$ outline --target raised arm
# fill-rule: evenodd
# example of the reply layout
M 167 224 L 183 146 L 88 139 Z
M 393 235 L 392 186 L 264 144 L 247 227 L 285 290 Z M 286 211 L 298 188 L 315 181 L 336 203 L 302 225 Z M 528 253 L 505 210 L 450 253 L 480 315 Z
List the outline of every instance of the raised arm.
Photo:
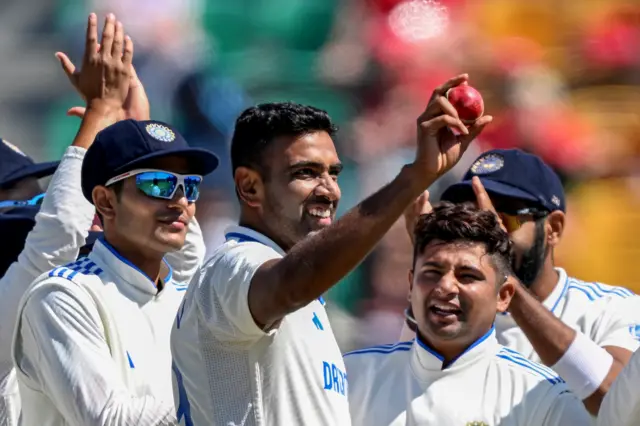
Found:
M 419 117 L 417 125 L 417 151 L 414 163 L 405 166 L 393 181 L 352 209 L 332 225 L 306 238 L 297 244 L 281 259 L 266 261 L 253 275 L 248 293 L 249 308 L 256 323 L 268 329 L 275 327 L 284 316 L 304 306 L 320 296 L 341 279 L 363 259 L 402 214 L 406 207 L 440 176 L 456 164 L 470 143 L 491 120 L 490 116 L 483 117 L 469 129 L 461 122 L 455 110 L 444 96 L 449 88 L 465 82 L 468 77 L 463 75 L 450 80 L 435 90 L 424 113 Z M 460 136 L 456 136 L 449 128 L 454 128 Z

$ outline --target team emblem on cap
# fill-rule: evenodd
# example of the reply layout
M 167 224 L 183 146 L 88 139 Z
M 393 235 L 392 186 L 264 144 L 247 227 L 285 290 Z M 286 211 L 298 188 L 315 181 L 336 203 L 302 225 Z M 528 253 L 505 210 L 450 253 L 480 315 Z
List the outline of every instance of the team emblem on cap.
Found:
M 560 206 L 560 199 L 555 195 L 553 195 L 551 199 L 551 202 L 558 207 Z
M 160 124 L 155 123 L 151 123 L 146 126 L 146 130 L 149 135 L 158 140 L 165 142 L 171 142 L 175 140 L 175 135 L 173 131 L 167 127 Z
M 9 148 L 15 152 L 21 155 L 26 157 L 26 154 L 25 154 L 16 146 L 9 142 L 5 140 L 2 140 L 3 143 Z
M 479 175 L 491 173 L 501 169 L 504 165 L 504 160 L 502 156 L 497 154 L 489 154 L 479 159 L 472 165 L 471 170 L 473 173 Z

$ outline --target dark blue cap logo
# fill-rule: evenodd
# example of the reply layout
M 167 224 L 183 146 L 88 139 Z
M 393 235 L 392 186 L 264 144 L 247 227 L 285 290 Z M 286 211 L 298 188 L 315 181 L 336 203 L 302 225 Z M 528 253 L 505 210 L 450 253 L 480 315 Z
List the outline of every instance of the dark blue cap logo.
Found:
M 149 123 L 145 128 L 148 134 L 157 140 L 164 142 L 171 142 L 175 140 L 175 135 L 173 131 L 167 127 L 160 124 L 154 123 Z
M 481 175 L 491 173 L 501 169 L 504 165 L 504 160 L 502 156 L 498 154 L 489 154 L 480 158 L 471 166 L 471 172 L 477 175 Z

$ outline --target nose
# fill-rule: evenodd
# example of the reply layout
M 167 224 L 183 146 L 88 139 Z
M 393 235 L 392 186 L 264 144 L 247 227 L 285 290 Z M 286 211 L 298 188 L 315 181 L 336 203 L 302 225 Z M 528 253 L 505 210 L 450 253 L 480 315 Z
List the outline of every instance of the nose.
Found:
M 183 185 L 179 185 L 172 199 L 172 203 L 181 207 L 186 208 L 188 207 L 189 203 L 185 194 L 184 188 Z
M 337 182 L 328 173 L 323 175 L 315 189 L 315 195 L 319 197 L 323 197 L 333 202 L 340 200 L 341 192 Z
M 441 278 L 437 289 L 440 294 L 444 296 L 448 296 L 457 295 L 459 292 L 459 284 L 457 280 L 453 271 L 449 271 L 448 273 L 443 275 Z

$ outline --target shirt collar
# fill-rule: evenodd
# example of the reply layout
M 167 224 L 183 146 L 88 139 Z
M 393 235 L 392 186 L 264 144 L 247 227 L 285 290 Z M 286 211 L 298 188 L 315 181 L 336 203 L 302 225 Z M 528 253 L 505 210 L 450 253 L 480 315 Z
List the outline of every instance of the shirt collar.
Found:
M 412 348 L 412 358 L 411 363 L 414 373 L 420 378 L 424 380 L 429 380 L 448 374 L 450 371 L 459 370 L 467 367 L 486 357 L 488 353 L 495 353 L 499 345 L 496 339 L 494 325 L 490 330 L 477 340 L 447 366 L 443 370 L 443 356 L 436 351 L 423 341 L 417 335 Z
M 263 244 L 270 247 L 283 256 L 287 253 L 272 240 L 263 234 L 249 228 L 241 226 L 231 226 L 225 229 L 225 237 L 227 241 L 232 240 L 240 242 L 255 242 Z
M 553 290 L 549 296 L 544 300 L 543 304 L 549 311 L 553 312 L 561 301 L 567 290 L 568 284 L 568 278 L 567 274 L 565 270 L 561 268 L 555 268 L 559 276 L 558 281 L 555 286 Z
M 102 238 L 96 240 L 92 250 L 88 257 L 103 269 L 108 271 L 112 275 L 121 278 L 122 282 L 114 282 L 120 289 L 122 284 L 128 284 L 141 291 L 155 296 L 158 292 L 154 281 L 136 266 L 117 252 L 117 250 Z M 164 261 L 169 271 L 163 279 L 164 286 L 171 285 L 172 275 L 172 267 L 165 261 Z

